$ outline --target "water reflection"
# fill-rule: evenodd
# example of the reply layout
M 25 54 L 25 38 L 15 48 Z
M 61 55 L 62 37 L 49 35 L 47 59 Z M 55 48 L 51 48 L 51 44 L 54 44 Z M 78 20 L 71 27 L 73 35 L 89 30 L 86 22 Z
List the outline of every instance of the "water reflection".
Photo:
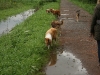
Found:
M 81 61 L 75 57 L 72 53 L 64 51 L 60 52 L 55 52 L 51 53 L 51 59 L 46 69 L 46 75 L 88 75 L 87 71 L 86 70 L 82 65 Z
M 51 56 L 50 61 L 48 65 L 51 66 L 55 64 L 56 64 L 57 58 L 57 53 L 55 52 L 51 52 L 50 55 Z
M 34 13 L 34 9 L 30 9 L 30 10 L 24 12 L 14 16 L 10 17 L 6 20 L 4 22 L 3 19 L 0 23 L 0 36 L 2 33 L 6 33 L 12 29 L 13 27 L 21 22 L 23 22 L 26 18 L 30 16 Z

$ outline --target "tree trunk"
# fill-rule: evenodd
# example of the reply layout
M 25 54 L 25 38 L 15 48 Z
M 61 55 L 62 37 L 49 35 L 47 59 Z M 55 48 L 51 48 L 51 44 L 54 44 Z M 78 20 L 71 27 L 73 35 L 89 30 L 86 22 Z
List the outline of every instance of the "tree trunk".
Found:
M 97 0 L 97 4 L 100 4 L 100 0 Z

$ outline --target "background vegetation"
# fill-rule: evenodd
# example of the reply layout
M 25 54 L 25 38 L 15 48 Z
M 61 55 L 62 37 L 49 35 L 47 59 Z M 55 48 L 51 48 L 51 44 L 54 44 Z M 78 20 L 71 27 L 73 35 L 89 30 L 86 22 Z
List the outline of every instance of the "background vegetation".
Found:
M 30 9 L 34 9 L 38 10 L 45 2 L 55 2 L 58 0 L 0 0 L 0 20 L 5 19 L 10 16 L 15 15 L 22 12 L 27 10 Z
M 41 8 L 34 14 L 22 23 L 18 25 L 14 28 L 7 34 L 1 36 L 0 39 L 0 75 L 45 75 L 42 73 L 43 69 L 47 63 L 49 58 L 49 54 L 50 50 L 49 51 L 45 45 L 44 40 L 45 32 L 51 27 L 50 24 L 52 20 L 56 19 L 54 15 L 47 13 L 46 14 L 46 9 L 50 8 L 59 9 L 59 1 L 55 2 L 49 2 L 45 3 L 43 7 Z
M 96 7 L 96 2 L 98 1 L 95 0 L 68 0 L 70 1 L 82 8 L 91 14 L 93 14 L 94 10 L 95 5 Z
M 39 4 L 40 5 L 44 3 L 45 2 L 56 2 L 58 0 L 0 0 L 0 10 L 11 8 L 16 7 L 20 4 L 18 3 L 25 4 Z
M 97 3 L 97 0 L 76 0 L 76 1 L 88 3 Z

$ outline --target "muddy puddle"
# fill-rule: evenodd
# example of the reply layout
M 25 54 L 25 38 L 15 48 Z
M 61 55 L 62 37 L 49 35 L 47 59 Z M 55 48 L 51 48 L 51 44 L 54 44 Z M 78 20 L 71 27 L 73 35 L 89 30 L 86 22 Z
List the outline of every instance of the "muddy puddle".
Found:
M 88 73 L 86 69 L 82 66 L 82 61 L 81 63 L 80 59 L 76 58 L 72 53 L 64 51 L 58 52 L 60 51 L 55 52 L 57 51 L 53 52 L 51 52 L 51 59 L 47 66 L 45 70 L 46 75 L 88 75 Z
M 4 20 L 0 21 L 0 35 L 8 32 L 14 27 L 25 20 L 27 18 L 33 14 L 34 13 L 34 9 L 30 9 L 30 10 L 23 12 L 14 16 L 8 17 L 7 20 Z

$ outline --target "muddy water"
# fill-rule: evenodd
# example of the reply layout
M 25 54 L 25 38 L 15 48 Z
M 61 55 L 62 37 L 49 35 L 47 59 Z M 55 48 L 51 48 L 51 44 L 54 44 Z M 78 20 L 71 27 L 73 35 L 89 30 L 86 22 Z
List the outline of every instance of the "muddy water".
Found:
M 85 68 L 83 67 L 81 62 L 80 59 L 76 58 L 72 53 L 64 51 L 60 52 L 52 52 L 51 55 L 51 59 L 47 66 L 46 71 L 45 69 L 46 75 L 88 75 L 88 74 Z
M 6 20 L 2 20 L 0 23 L 0 35 L 4 33 L 7 33 L 8 32 L 14 27 L 25 20 L 26 18 L 30 16 L 34 13 L 34 9 L 29 9 L 31 10 L 26 11 L 14 16 L 6 18 L 8 19 Z

